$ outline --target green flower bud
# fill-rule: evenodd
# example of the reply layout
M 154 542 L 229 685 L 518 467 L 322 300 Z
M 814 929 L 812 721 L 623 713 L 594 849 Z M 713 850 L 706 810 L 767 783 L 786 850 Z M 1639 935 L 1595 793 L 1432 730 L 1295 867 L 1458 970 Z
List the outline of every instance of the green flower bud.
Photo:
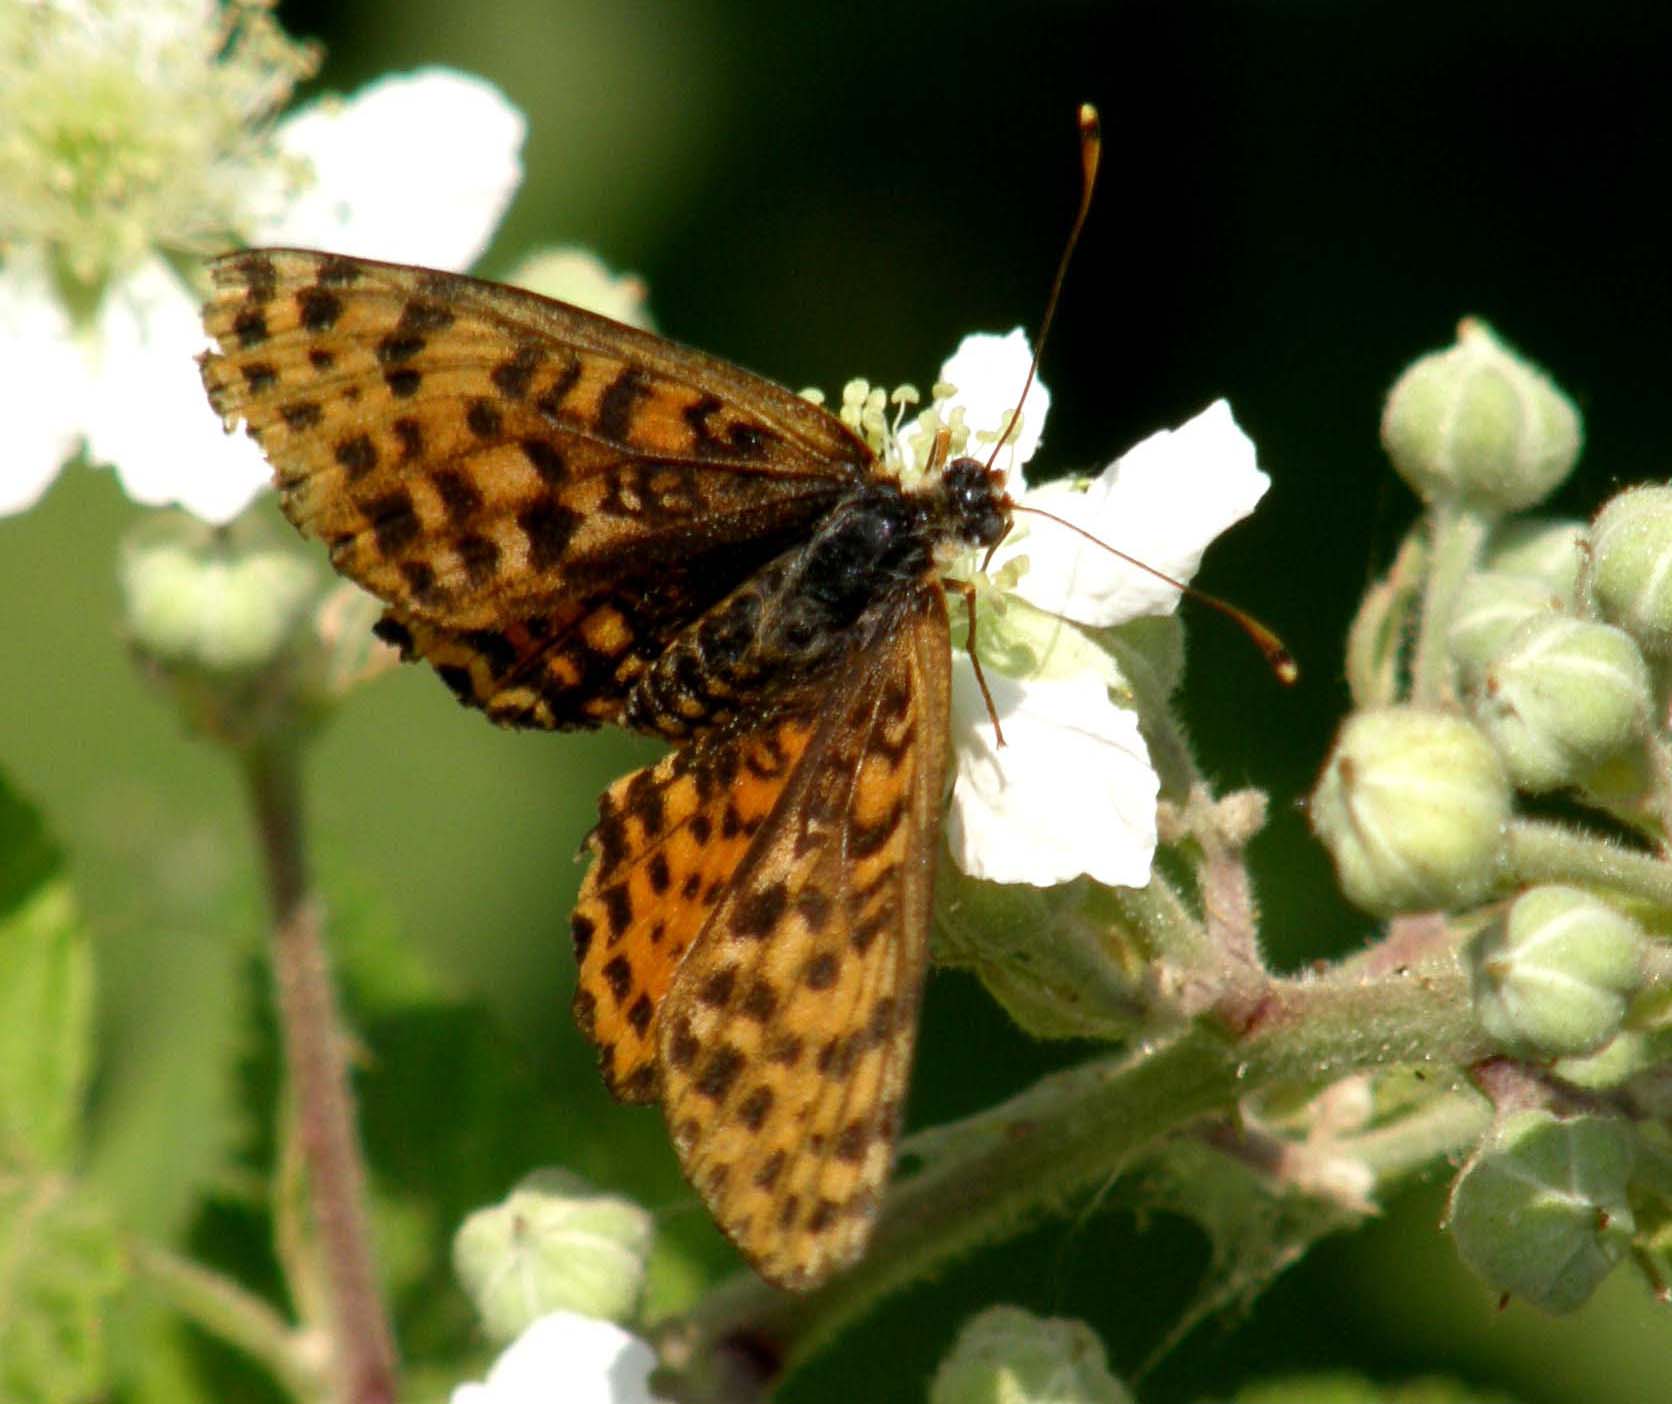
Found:
M 1561 611 L 1562 601 L 1547 583 L 1527 576 L 1482 570 L 1467 577 L 1460 588 L 1447 639 L 1449 649 L 1469 688 L 1477 687 L 1488 665 L 1498 657 L 1518 628 L 1532 618 L 1548 617 Z
M 1330 852 L 1343 890 L 1356 904 L 1379 914 L 1469 907 L 1486 897 L 1494 887 L 1513 795 L 1497 752 L 1473 724 L 1451 713 L 1401 706 L 1355 713 L 1343 725 L 1308 806 L 1313 827 Z
M 270 543 L 264 530 L 242 519 L 224 528 L 211 527 L 181 512 L 153 513 L 123 540 L 119 566 L 126 632 L 138 652 L 157 665 L 226 674 L 257 671 L 271 664 L 293 642 L 297 627 L 315 601 L 318 581 L 311 565 L 293 551 Z
M 1130 1036 L 1145 1015 L 1150 973 L 1147 951 L 1128 930 L 1102 887 L 1092 882 L 1065 883 L 1046 888 L 1019 883 L 998 883 L 967 877 L 953 863 L 943 872 L 938 884 L 936 962 L 972 970 L 1013 1020 L 1035 1038 L 1091 1038 L 1113 1041 Z
M 1546 1110 L 1530 1109 L 1509 1115 L 1464 1167 L 1452 1189 L 1446 1224 L 1464 1261 L 1495 1290 L 1520 1297 L 1549 1312 L 1569 1312 L 1581 1306 L 1626 1252 L 1636 1227 L 1626 1193 L 1634 1147 L 1631 1130 L 1621 1121 L 1592 1115 L 1560 1120 Z
M 622 1322 L 634 1314 L 643 1286 L 653 1227 L 649 1214 L 626 1199 L 596 1191 L 579 1178 L 560 1170 L 540 1170 L 525 1178 L 504 1201 L 469 1215 L 454 1237 L 454 1269 L 480 1315 L 486 1332 L 494 1341 L 511 1341 L 539 1317 L 559 1309 Z
M 1526 518 L 1503 522 L 1493 534 L 1483 561 L 1483 568 L 1495 573 L 1540 581 L 1567 607 L 1576 601 L 1587 558 L 1588 525 L 1572 519 Z
M 1649 667 L 1631 637 L 1612 626 L 1565 618 L 1539 616 L 1524 623 L 1486 670 L 1475 714 L 1502 754 L 1511 779 L 1523 790 L 1540 791 L 1574 784 L 1642 736 L 1648 724 L 1652 697 Z
M 1582 1089 L 1600 1092 L 1618 1088 L 1632 1078 L 1657 1066 L 1655 1042 L 1646 1035 L 1632 1030 L 1625 1030 L 1619 1033 L 1598 1052 L 1580 1057 L 1563 1058 L 1555 1064 L 1554 1072 L 1564 1081 Z
M 1645 652 L 1658 659 L 1672 655 L 1672 486 L 1643 486 L 1618 494 L 1601 510 L 1591 529 L 1593 596 L 1601 613 L 1633 636 Z
M 1406 370 L 1389 393 L 1382 424 L 1382 442 L 1395 468 L 1424 501 L 1454 502 L 1494 515 L 1527 508 L 1542 500 L 1566 478 L 1575 463 L 1581 443 L 1580 417 L 1572 404 L 1544 374 L 1506 348 L 1484 323 L 1472 319 L 1462 322 L 1454 347 L 1423 357 Z
M 1131 1404 L 1131 1394 L 1108 1370 L 1104 1348 L 1091 1328 L 1078 1320 L 1041 1318 L 1016 1307 L 996 1306 L 969 1320 L 932 1381 L 928 1394 L 929 1404 Z
M 1585 1054 L 1603 1047 L 1618 1031 L 1630 997 L 1641 984 L 1644 937 L 1636 921 L 1581 889 L 1553 885 L 1532 888 L 1518 897 L 1506 913 L 1479 933 L 1470 947 L 1470 967 L 1476 1011 L 1484 1029 L 1495 1041 L 1518 1053 L 1547 1058 Z

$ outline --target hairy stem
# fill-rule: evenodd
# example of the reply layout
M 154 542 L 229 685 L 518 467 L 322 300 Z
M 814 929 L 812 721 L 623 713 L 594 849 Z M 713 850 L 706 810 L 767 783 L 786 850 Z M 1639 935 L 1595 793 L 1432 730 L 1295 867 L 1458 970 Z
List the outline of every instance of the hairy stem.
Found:
M 218 1339 L 232 1345 L 266 1368 L 286 1392 L 299 1401 L 317 1400 L 323 1396 L 326 1384 L 322 1345 L 306 1331 L 292 1327 L 272 1306 L 232 1279 L 139 1239 L 127 1243 L 128 1257 L 137 1275 L 149 1283 L 178 1313 Z
M 321 1274 L 327 1283 L 331 1317 L 324 1324 L 341 1398 L 349 1404 L 390 1404 L 396 1397 L 396 1357 L 393 1335 L 378 1288 L 365 1205 L 365 1187 L 343 1037 L 316 903 L 309 897 L 303 851 L 299 755 L 291 740 L 256 741 L 244 753 L 244 770 L 264 864 L 273 919 L 272 955 L 280 1026 L 296 1124 L 318 1236 Z
M 1436 504 L 1430 507 L 1431 553 L 1412 668 L 1411 700 L 1419 705 L 1438 706 L 1454 700 L 1448 646 L 1448 636 L 1459 590 L 1468 574 L 1474 569 L 1490 530 L 1490 521 L 1475 512 L 1455 506 Z
M 1605 886 L 1621 894 L 1640 897 L 1664 907 L 1672 906 L 1672 865 L 1659 858 L 1622 847 L 1619 843 L 1556 823 L 1521 820 L 1511 825 L 1508 837 L 1507 866 L 1517 883 L 1546 882 L 1569 882 Z
M 682 1399 L 741 1401 L 762 1396 L 774 1374 L 799 1362 L 836 1330 L 882 1298 L 979 1243 L 995 1238 L 1068 1195 L 1110 1177 L 1137 1154 L 1206 1115 L 1231 1111 L 1241 1099 L 1279 1082 L 1323 1082 L 1356 1071 L 1412 1064 L 1464 1067 L 1490 1052 L 1472 1017 L 1465 975 L 1453 963 L 1366 980 L 1272 981 L 1255 1015 L 1234 1038 L 1203 1020 L 1167 1041 L 1047 1077 L 1009 1102 L 964 1121 L 917 1134 L 902 1146 L 903 1173 L 885 1204 L 866 1258 L 851 1271 L 803 1297 L 778 1292 L 747 1272 L 720 1286 L 688 1316 L 663 1325 L 657 1336 L 665 1363 L 681 1376 Z

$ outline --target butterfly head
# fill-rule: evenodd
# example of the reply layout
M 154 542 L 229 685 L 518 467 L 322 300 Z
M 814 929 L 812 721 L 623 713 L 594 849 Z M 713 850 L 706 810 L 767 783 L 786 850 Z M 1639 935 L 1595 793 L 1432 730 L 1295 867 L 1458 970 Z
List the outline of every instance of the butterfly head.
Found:
M 960 457 L 946 464 L 936 486 L 936 505 L 946 537 L 963 547 L 993 549 L 1010 531 L 1014 504 L 1006 489 L 1004 471 L 989 466 L 974 458 Z

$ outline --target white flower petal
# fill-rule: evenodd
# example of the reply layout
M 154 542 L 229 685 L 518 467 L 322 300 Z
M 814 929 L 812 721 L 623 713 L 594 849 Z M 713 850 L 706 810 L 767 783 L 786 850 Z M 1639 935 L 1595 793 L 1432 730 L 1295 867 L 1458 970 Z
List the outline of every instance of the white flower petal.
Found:
M 613 1323 L 567 1311 L 556 1311 L 535 1321 L 496 1361 L 484 1383 L 460 1385 L 453 1391 L 450 1404 L 656 1404 L 648 1382 L 657 1361 L 649 1346 Z
M 29 388 L 25 394 L 8 394 L 7 440 L 0 454 L 0 516 L 26 510 L 40 498 L 79 443 L 82 410 L 89 396 L 85 363 L 72 342 L 68 322 L 34 260 L 13 256 L 0 269 L 0 385 Z
M 1183 582 L 1192 579 L 1207 545 L 1226 528 L 1251 512 L 1271 482 L 1256 464 L 1254 445 L 1236 424 L 1223 399 L 1177 429 L 1160 431 L 1130 450 L 1084 490 L 1069 483 L 1051 483 L 1023 494 L 1019 505 L 1041 507 L 1071 521 L 1104 542 Z M 1096 627 L 1108 627 L 1142 615 L 1170 613 L 1178 605 L 1179 591 L 1052 522 L 1022 513 L 994 563 L 995 572 L 1010 558 L 1025 554 L 1029 565 L 1015 592 L 1039 608 Z
M 284 200 L 252 229 L 251 243 L 324 248 L 357 256 L 459 270 L 470 267 L 486 245 L 521 178 L 520 152 L 526 129 L 524 118 L 488 82 L 444 69 L 429 69 L 376 81 L 348 101 L 326 99 L 301 109 L 277 127 L 282 150 L 310 161 L 317 181 L 297 198 Z
M 985 460 L 997 435 L 1007 427 L 1027 379 L 1033 353 L 1024 329 L 1017 327 L 1007 334 L 977 333 L 966 336 L 951 357 L 942 365 L 940 379 L 956 388 L 957 393 L 941 407 L 943 416 L 952 408 L 961 407 L 972 434 L 967 453 Z M 1020 430 L 998 463 L 1017 476 L 1039 447 L 1051 397 L 1045 385 L 1036 378 L 1026 397 Z M 994 436 L 983 443 L 975 437 L 983 432 Z
M 1133 713 L 1112 703 L 1105 683 L 1095 675 L 1022 681 L 988 669 L 986 674 L 1007 744 L 1000 749 L 967 655 L 954 659 L 952 729 L 956 773 L 947 832 L 954 859 L 965 873 L 992 881 L 1051 886 L 1085 874 L 1106 885 L 1141 886 L 1148 881 L 1156 840 L 1155 815 L 1159 783 Z
M 91 384 L 81 414 L 90 459 L 113 465 L 128 496 L 145 505 L 179 504 L 206 521 L 220 523 L 238 514 L 269 480 L 269 473 L 252 440 L 227 437 L 206 401 L 194 357 L 205 342 L 194 298 L 161 261 L 152 259 L 105 293 L 95 331 Z

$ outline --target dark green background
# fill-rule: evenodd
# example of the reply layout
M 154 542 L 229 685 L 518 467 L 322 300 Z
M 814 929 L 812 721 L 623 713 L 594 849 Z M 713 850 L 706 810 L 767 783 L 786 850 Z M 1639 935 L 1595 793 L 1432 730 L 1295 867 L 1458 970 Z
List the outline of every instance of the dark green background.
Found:
M 660 329 L 794 385 L 929 380 L 964 331 L 1035 324 L 1076 194 L 1075 104 L 1096 102 L 1107 134 L 1103 181 L 1042 372 L 1056 398 L 1041 460 L 1048 469 L 1095 468 L 1145 434 L 1227 395 L 1275 484 L 1264 507 L 1211 554 L 1201 581 L 1256 611 L 1287 636 L 1306 672 L 1299 690 L 1282 692 L 1237 634 L 1194 614 L 1185 713 L 1212 774 L 1271 793 L 1275 821 L 1255 850 L 1271 950 L 1290 967 L 1352 947 L 1369 927 L 1338 900 L 1297 809 L 1344 705 L 1339 643 L 1356 599 L 1413 514 L 1376 448 L 1381 396 L 1401 366 L 1477 313 L 1552 372 L 1584 409 L 1589 447 L 1559 507 L 1588 515 L 1618 484 L 1660 476 L 1672 433 L 1666 414 L 1672 22 L 1663 4 L 1085 4 L 417 3 L 285 4 L 286 27 L 329 45 L 319 88 L 347 91 L 387 70 L 441 62 L 490 76 L 529 117 L 528 180 L 481 269 L 491 276 L 538 242 L 579 242 L 646 278 Z M 77 855 L 76 877 L 101 939 L 103 1173 L 169 1134 L 190 1154 L 202 1048 L 233 1037 L 238 955 L 209 916 L 229 891 L 257 909 L 244 817 L 228 768 L 134 680 L 117 635 L 114 545 L 136 516 L 107 475 L 74 471 L 27 517 L 0 523 L 0 580 L 14 625 L 0 707 L 0 760 L 44 806 Z M 615 736 L 551 738 L 495 733 L 415 670 L 356 697 L 314 753 L 310 795 L 323 866 L 382 896 L 402 931 L 456 989 L 486 999 L 552 1102 L 541 1155 L 603 1175 L 665 1211 L 676 1232 L 699 1234 L 654 1114 L 611 1107 L 566 1016 L 572 976 L 564 932 L 596 791 L 643 750 Z M 1448 1369 L 1541 1403 L 1672 1400 L 1666 1319 L 1622 1273 L 1582 1319 L 1554 1323 L 1518 1306 L 1500 1314 L 1433 1229 L 1440 1203 L 1430 1191 L 1354 1241 L 1328 1244 L 1278 1284 L 1247 1322 L 1201 1329 L 1145 1383 L 1151 1402 L 1226 1391 L 1249 1372 L 1349 1363 L 1389 1376 Z M 1206 1259 L 1183 1225 L 1103 1216 L 1051 1224 L 891 1304 L 788 1391 L 792 1400 L 915 1399 L 963 1315 L 995 1299 L 1090 1319 L 1120 1368 L 1135 1366 L 1184 1303 Z M 919 1125 L 981 1108 L 1073 1051 L 1031 1046 L 962 975 L 931 979 L 912 1110 Z M 158 1230 L 181 1220 L 185 1177 L 157 1177 L 152 1198 Z

